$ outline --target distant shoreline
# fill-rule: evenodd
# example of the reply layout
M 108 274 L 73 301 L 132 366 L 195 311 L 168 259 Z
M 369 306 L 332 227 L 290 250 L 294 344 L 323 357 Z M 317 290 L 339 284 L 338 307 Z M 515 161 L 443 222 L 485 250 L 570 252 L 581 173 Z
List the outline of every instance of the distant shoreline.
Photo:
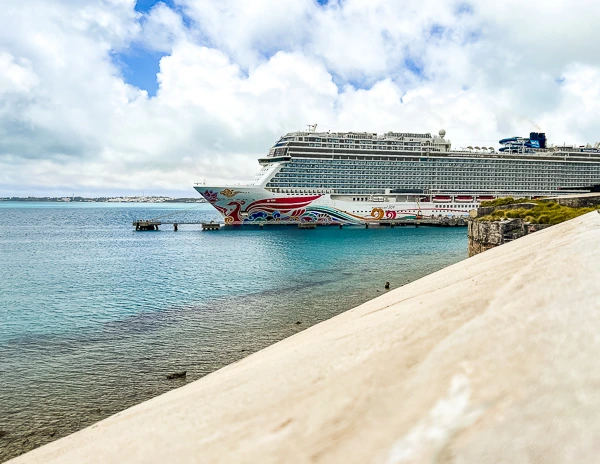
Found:
M 133 197 L 80 197 L 75 196 L 71 197 L 1 197 L 0 202 L 4 201 L 9 202 L 46 202 L 69 203 L 98 203 L 96 202 L 109 203 L 206 203 L 205 198 L 179 198 L 147 196 Z

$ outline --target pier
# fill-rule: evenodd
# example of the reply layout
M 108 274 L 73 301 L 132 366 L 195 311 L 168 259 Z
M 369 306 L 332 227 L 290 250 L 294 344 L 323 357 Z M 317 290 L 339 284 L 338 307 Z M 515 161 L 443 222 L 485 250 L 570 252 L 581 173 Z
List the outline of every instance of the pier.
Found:
M 370 228 L 371 227 L 388 227 L 392 228 L 397 227 L 463 227 L 467 226 L 467 219 L 462 217 L 454 218 L 443 217 L 441 218 L 401 219 L 393 220 L 375 220 L 357 224 L 348 222 L 323 223 L 312 221 L 300 222 L 302 221 L 260 221 L 244 224 L 226 224 L 215 222 L 189 221 L 166 221 L 158 219 L 142 220 L 137 220 L 132 223 L 136 231 L 158 231 L 160 226 L 168 225 L 173 227 L 173 231 L 178 231 L 178 225 L 200 225 L 203 231 L 212 231 L 219 230 L 223 227 L 258 227 L 262 229 L 266 226 L 296 226 L 301 229 L 315 229 L 324 226 L 337 226 L 342 229 L 345 226 Z
M 152 220 L 138 220 L 133 222 L 132 224 L 135 228 L 136 231 L 158 231 L 160 226 L 167 225 L 171 225 L 174 231 L 178 231 L 178 225 L 201 225 L 202 230 L 219 230 L 222 224 L 221 223 L 211 222 L 208 223 L 200 221 L 165 221 L 150 219 Z

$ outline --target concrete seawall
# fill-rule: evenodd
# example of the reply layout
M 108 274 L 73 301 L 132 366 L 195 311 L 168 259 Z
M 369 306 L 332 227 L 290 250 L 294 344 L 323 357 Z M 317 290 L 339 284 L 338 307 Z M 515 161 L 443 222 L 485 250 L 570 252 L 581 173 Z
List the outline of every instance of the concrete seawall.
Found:
M 13 463 L 207 462 L 288 463 L 321 462 L 340 463 L 467 462 L 471 463 L 526 462 L 563 463 L 596 461 L 600 450 L 600 368 L 596 359 L 600 348 L 600 214 L 593 212 L 480 254 L 418 280 L 291 337 L 186 386 L 137 405 L 88 428 L 16 458 Z

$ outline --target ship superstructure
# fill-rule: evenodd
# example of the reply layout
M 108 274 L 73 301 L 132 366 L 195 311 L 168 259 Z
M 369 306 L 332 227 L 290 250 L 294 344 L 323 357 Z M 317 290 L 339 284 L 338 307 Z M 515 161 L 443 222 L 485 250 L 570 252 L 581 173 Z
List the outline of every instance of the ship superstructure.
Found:
M 393 132 L 382 134 L 363 132 L 317 132 L 314 125 L 309 130 L 289 133 L 279 139 L 265 157 L 258 160 L 262 168 L 247 186 L 213 186 L 195 185 L 196 190 L 224 215 L 226 224 L 251 223 L 255 221 L 316 221 L 320 223 L 361 222 L 388 219 L 466 215 L 482 201 L 507 196 L 530 198 L 586 191 L 600 184 L 600 151 L 598 147 L 582 146 L 547 147 L 544 133 L 531 133 L 529 138 L 501 139 L 502 148 L 497 151 L 491 147 L 470 147 L 453 151 L 443 129 L 438 134 Z

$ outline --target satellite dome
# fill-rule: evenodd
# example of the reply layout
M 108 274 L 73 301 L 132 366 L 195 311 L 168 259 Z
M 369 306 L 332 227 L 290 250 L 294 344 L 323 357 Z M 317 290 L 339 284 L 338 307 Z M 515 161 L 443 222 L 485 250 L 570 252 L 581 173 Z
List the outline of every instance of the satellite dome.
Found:
M 442 137 L 442 138 L 446 135 L 446 131 L 443 129 L 442 128 L 439 132 L 440 137 Z

